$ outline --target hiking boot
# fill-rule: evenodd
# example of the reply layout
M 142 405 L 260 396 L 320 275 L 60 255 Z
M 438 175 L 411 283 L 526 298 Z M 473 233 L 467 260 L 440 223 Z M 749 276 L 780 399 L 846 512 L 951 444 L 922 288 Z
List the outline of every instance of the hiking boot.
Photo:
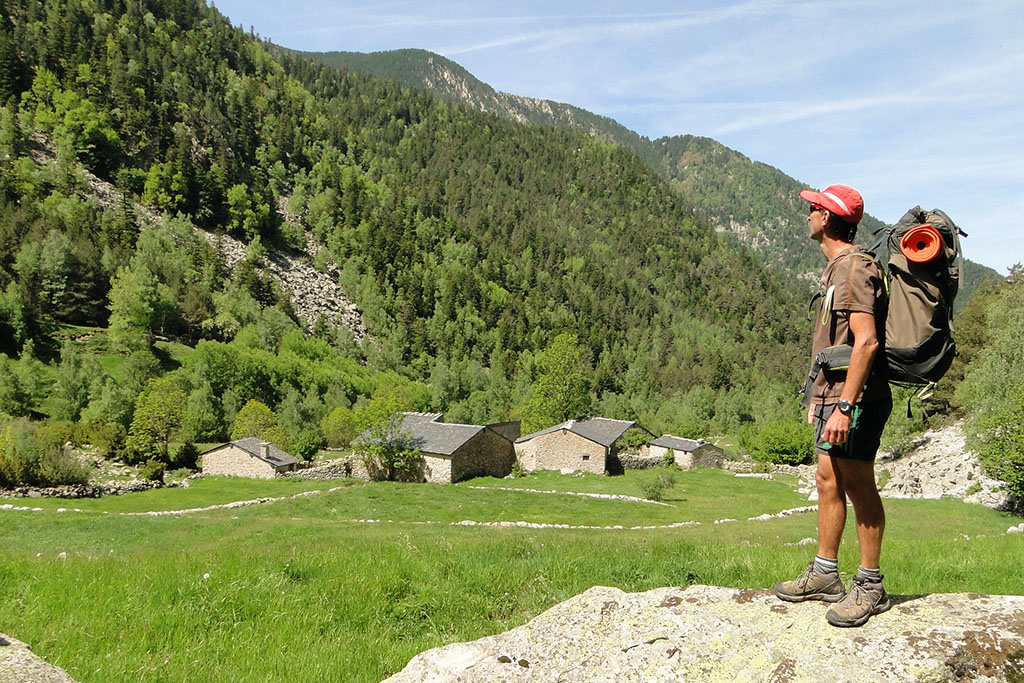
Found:
M 819 600 L 827 602 L 837 602 L 843 599 L 845 590 L 837 572 L 824 574 L 816 570 L 813 561 L 808 564 L 806 571 L 796 579 L 776 584 L 773 589 L 776 596 L 783 600 L 791 602 L 800 602 L 810 600 Z
M 880 581 L 875 583 L 859 576 L 853 578 L 850 590 L 842 601 L 827 612 L 826 619 L 831 625 L 839 627 L 855 627 L 864 624 L 871 616 L 889 610 L 892 604 Z

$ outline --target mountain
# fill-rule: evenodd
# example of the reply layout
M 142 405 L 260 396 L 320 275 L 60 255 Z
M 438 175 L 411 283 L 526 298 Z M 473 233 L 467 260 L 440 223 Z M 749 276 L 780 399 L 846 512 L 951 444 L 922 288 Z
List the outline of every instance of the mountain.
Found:
M 447 100 L 461 103 L 479 111 L 522 123 L 571 127 L 635 151 L 645 139 L 609 118 L 600 116 L 572 105 L 500 92 L 475 77 L 457 63 L 442 56 L 422 49 L 402 49 L 375 53 L 337 52 L 314 53 L 292 52 L 324 64 L 365 73 L 381 78 L 394 80 L 403 86 L 425 91 Z
M 62 325 L 106 328 L 113 350 L 127 358 L 145 358 L 159 338 L 188 343 L 195 359 L 178 368 L 163 360 L 191 404 L 210 406 L 221 422 L 205 436 L 224 435 L 241 405 L 256 397 L 298 425 L 318 424 L 319 411 L 362 404 L 384 383 L 413 380 L 428 388 L 416 407 L 446 410 L 454 420 L 492 421 L 509 417 L 530 393 L 540 352 L 562 331 L 577 335 L 597 408 L 610 417 L 647 416 L 654 427 L 704 429 L 715 412 L 739 426 L 787 398 L 804 365 L 807 332 L 800 323 L 801 297 L 741 245 L 717 233 L 637 155 L 566 126 L 526 125 L 472 110 L 367 74 L 336 69 L 257 41 L 198 0 L 4 0 L 0 29 L 0 208 L 0 345 L 31 375 L 34 352 L 56 364 Z M 295 296 L 274 273 L 281 251 L 309 260 L 320 273 L 330 273 L 361 312 L 369 340 L 359 351 L 318 323 L 320 343 L 302 339 Z M 50 413 L 46 381 L 19 398 L 22 413 Z M 241 242 L 237 260 L 226 261 L 214 246 L 222 233 Z M 86 171 L 110 186 L 114 202 L 100 203 Z M 120 419 L 128 427 L 134 396 L 120 402 Z M 377 373 L 372 381 L 351 367 L 353 357 Z M 121 387 L 112 375 L 91 386 Z M 91 389 L 67 393 L 92 402 Z
M 524 97 L 496 91 L 453 61 L 425 50 L 409 49 L 366 54 L 349 52 L 303 53 L 320 63 L 370 73 L 503 118 L 540 125 L 568 126 L 629 149 L 646 162 L 690 204 L 698 209 L 717 230 L 727 232 L 752 248 L 765 263 L 788 274 L 815 282 L 823 266 L 819 249 L 806 238 L 805 204 L 798 198 L 798 191 L 808 187 L 775 168 L 753 160 L 711 139 L 686 134 L 652 140 L 631 131 L 615 121 L 568 104 Z M 964 283 L 958 303 L 962 305 L 983 281 L 1001 279 L 995 270 L 967 260 L 965 264 Z M 881 220 L 865 215 L 859 241 L 869 245 L 871 233 L 883 226 Z

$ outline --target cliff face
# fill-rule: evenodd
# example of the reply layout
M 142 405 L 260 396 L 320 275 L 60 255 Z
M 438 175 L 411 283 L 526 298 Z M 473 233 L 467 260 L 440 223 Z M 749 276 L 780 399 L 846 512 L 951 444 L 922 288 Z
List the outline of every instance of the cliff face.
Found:
M 549 610 L 527 624 L 497 636 L 441 647 L 415 656 L 404 670 L 388 680 L 396 683 L 427 680 L 450 681 L 710 681 L 873 680 L 888 681 L 1019 680 L 1024 674 L 1024 597 L 968 594 L 893 595 L 894 607 L 857 629 L 836 629 L 826 624 L 824 603 L 783 603 L 766 590 L 746 590 L 692 585 L 685 588 L 661 588 L 631 595 L 614 588 L 595 587 Z

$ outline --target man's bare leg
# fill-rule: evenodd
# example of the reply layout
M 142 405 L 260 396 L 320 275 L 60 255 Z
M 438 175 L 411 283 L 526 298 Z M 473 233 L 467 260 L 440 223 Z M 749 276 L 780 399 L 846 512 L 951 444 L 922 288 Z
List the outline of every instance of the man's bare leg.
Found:
M 885 524 L 885 515 L 884 508 L 875 483 L 873 462 L 849 460 L 836 460 L 841 480 L 854 507 L 862 568 L 878 569 Z
M 846 503 L 841 473 L 830 456 L 820 455 L 816 479 L 819 499 L 818 514 L 819 547 L 818 555 L 796 579 L 775 584 L 774 593 L 782 600 L 793 602 L 808 600 L 820 600 L 828 602 L 837 602 L 843 599 L 846 592 L 838 573 L 836 558 L 846 519 Z
M 818 556 L 826 558 L 837 558 L 847 515 L 844 471 L 836 464 L 838 459 L 819 453 L 816 480 L 818 495 Z

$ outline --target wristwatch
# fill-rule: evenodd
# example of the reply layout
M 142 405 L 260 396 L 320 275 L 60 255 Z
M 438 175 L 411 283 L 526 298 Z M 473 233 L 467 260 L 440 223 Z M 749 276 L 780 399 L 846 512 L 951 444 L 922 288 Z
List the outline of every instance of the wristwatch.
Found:
M 851 416 L 854 406 L 851 402 L 844 400 L 840 400 L 837 405 L 838 410 L 844 415 Z

